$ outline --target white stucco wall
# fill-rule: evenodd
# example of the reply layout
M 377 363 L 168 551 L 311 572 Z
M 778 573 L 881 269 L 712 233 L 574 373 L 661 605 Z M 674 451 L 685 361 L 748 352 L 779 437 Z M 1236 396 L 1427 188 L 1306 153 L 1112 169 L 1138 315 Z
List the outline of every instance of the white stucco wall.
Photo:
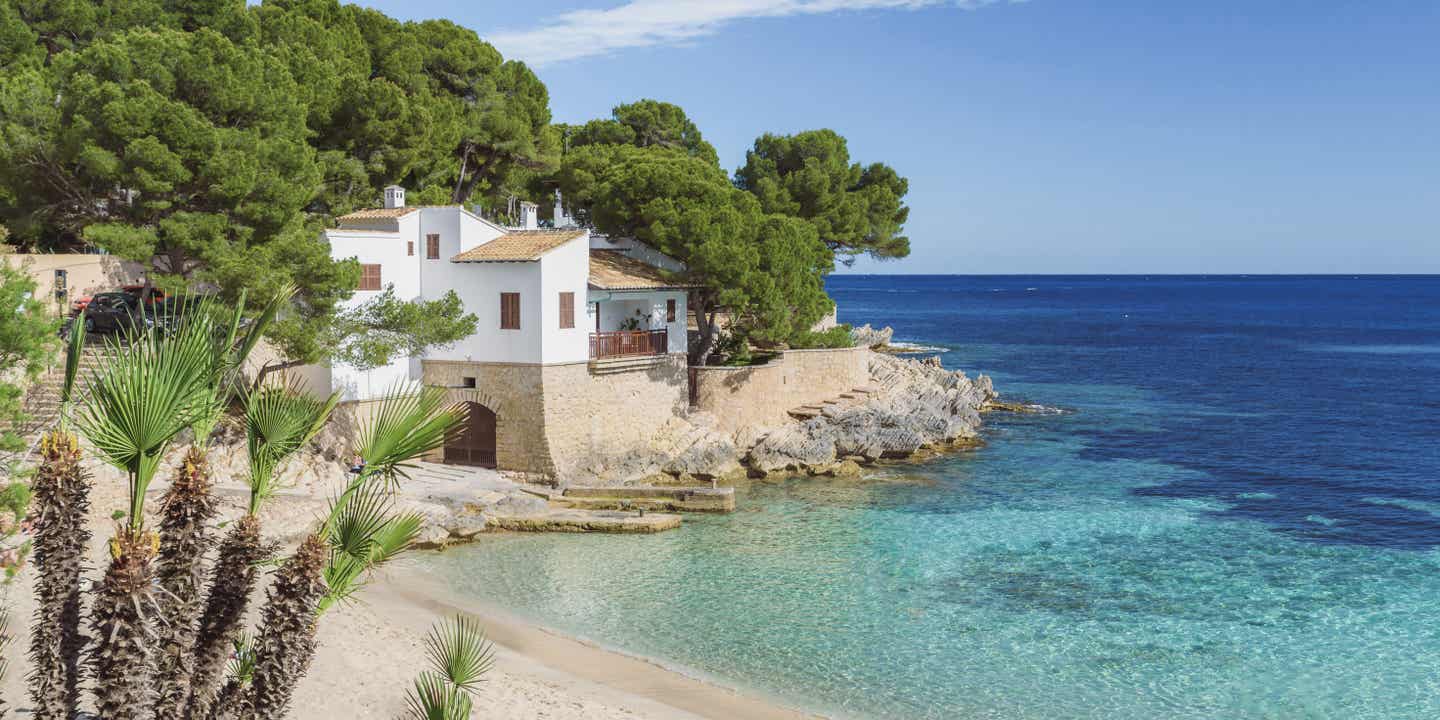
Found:
M 539 262 L 542 277 L 541 302 L 542 317 L 540 322 L 543 363 L 554 364 L 588 361 L 590 330 L 594 323 L 586 323 L 586 314 L 589 268 L 589 245 L 587 237 L 581 236 L 544 255 Z M 560 329 L 560 296 L 561 291 L 574 293 L 575 328 Z
M 327 230 L 325 234 L 331 246 L 331 257 L 338 259 L 354 258 L 362 264 L 381 264 L 381 287 L 393 287 L 396 297 L 403 300 L 414 300 L 421 297 L 421 280 L 418 260 L 423 256 L 423 247 L 417 245 L 415 256 L 408 256 L 406 241 L 415 238 L 420 226 L 421 213 L 412 213 L 397 219 L 398 231 L 343 229 Z M 379 397 L 398 384 L 419 379 L 418 372 L 413 371 L 409 358 L 402 358 L 388 365 L 363 372 L 338 363 L 331 368 L 330 379 L 333 388 L 342 391 L 344 400 L 367 400 Z M 341 306 L 346 309 L 354 308 L 375 298 L 380 291 L 358 291 Z

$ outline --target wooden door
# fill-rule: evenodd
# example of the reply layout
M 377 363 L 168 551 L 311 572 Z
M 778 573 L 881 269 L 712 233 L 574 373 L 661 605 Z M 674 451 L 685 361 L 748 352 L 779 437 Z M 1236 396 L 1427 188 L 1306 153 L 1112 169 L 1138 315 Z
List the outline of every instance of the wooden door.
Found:
M 444 450 L 444 461 L 448 464 L 470 465 L 491 468 L 496 468 L 496 442 L 497 416 L 492 410 L 478 403 L 466 402 L 467 418 L 460 431 L 447 440 Z

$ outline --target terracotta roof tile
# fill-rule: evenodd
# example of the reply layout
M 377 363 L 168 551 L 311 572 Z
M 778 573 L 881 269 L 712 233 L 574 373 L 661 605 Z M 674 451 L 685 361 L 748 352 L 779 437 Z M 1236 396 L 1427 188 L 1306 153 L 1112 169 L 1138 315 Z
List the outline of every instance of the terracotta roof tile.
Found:
M 538 260 L 542 255 L 584 235 L 585 230 L 533 230 L 529 231 L 514 231 L 459 254 L 451 258 L 451 262 L 524 262 Z
M 605 290 L 678 289 L 686 288 L 691 286 L 670 279 L 658 268 L 613 250 L 592 250 L 590 256 L 589 286 L 596 289 Z
M 414 206 L 399 208 L 363 209 L 336 218 L 337 222 L 344 223 L 348 221 L 387 219 L 395 219 L 416 211 L 421 208 Z

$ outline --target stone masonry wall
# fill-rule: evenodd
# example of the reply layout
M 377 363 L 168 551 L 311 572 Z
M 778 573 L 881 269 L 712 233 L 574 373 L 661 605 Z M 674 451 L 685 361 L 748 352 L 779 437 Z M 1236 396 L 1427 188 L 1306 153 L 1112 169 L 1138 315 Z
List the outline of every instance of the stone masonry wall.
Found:
M 870 384 L 869 358 L 872 351 L 863 347 L 851 348 L 786 351 L 781 357 L 765 365 L 748 367 L 698 367 L 689 369 L 694 378 L 694 409 L 714 414 L 718 429 L 731 434 L 747 429 L 775 427 L 791 421 L 788 411 L 799 406 L 830 400 L 849 390 Z
M 423 381 L 425 385 L 446 388 L 451 402 L 476 402 L 494 411 L 497 417 L 496 442 L 497 465 L 502 469 L 553 475 L 555 467 L 547 440 L 543 396 L 543 378 L 546 368 L 538 365 L 475 363 L 462 361 L 424 360 L 423 365 Z M 425 459 L 439 462 L 443 459 L 443 451 L 436 451 Z M 465 377 L 475 377 L 475 388 L 463 388 Z
M 544 474 L 564 482 L 573 477 L 585 476 L 591 467 L 645 446 L 665 424 L 685 414 L 688 391 L 684 355 L 676 354 L 620 371 L 596 371 L 584 363 L 545 366 L 426 360 L 423 364 L 425 385 L 444 387 L 453 402 L 473 401 L 492 409 L 497 415 L 497 464 L 499 469 Z M 476 378 L 475 389 L 463 387 L 465 377 Z M 444 454 L 438 450 L 426 459 L 439 462 Z
M 646 447 L 665 424 L 686 414 L 688 401 L 688 389 L 684 354 L 673 354 L 621 371 L 606 370 L 603 365 L 593 369 L 585 364 L 548 366 L 544 368 L 545 430 L 560 478 L 587 476 L 622 456 Z

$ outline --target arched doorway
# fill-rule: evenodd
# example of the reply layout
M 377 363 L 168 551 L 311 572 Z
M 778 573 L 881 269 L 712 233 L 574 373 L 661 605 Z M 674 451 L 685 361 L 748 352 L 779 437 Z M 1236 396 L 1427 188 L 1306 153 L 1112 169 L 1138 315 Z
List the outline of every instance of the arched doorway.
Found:
M 472 401 L 465 403 L 467 419 L 460 431 L 449 438 L 444 446 L 444 461 L 448 464 L 470 465 L 491 468 L 496 468 L 496 440 L 497 418 L 495 412 L 481 404 Z

